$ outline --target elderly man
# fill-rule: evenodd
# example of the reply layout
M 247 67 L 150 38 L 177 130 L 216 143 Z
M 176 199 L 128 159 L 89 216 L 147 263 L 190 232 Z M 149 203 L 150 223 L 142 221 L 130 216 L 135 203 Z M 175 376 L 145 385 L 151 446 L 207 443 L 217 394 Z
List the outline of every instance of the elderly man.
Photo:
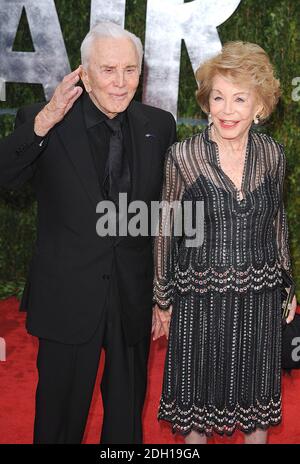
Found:
M 83 436 L 96 377 L 101 349 L 105 349 L 105 365 L 101 386 L 104 409 L 101 443 L 142 443 L 141 415 L 145 396 L 152 313 L 152 289 L 153 273 L 151 236 L 100 236 L 96 232 L 97 215 L 96 208 L 99 201 L 108 199 L 118 203 L 119 193 L 126 193 L 131 201 L 140 200 L 150 205 L 151 201 L 159 199 L 165 152 L 175 139 L 175 121 L 170 113 L 132 101 L 139 82 L 143 50 L 140 39 L 113 23 L 99 23 L 88 33 L 81 46 L 82 65 L 62 80 L 49 103 L 32 105 L 18 111 L 15 131 L 0 143 L 0 185 L 9 188 L 17 188 L 29 179 L 33 180 L 38 203 L 38 222 L 37 239 L 20 308 L 27 311 L 27 329 L 31 335 L 39 337 L 38 367 L 39 379 L 36 396 L 36 412 L 33 443 L 80 443 Z M 85 89 L 75 84 L 81 79 Z

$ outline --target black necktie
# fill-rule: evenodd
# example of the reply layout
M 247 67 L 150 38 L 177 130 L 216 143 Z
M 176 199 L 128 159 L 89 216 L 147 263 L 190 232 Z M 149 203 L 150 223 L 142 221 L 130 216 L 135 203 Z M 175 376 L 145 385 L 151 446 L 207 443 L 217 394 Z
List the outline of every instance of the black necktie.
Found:
M 119 119 L 114 118 L 105 120 L 106 125 L 108 126 L 111 132 L 108 157 L 104 177 L 103 186 L 106 197 L 111 200 L 118 206 L 119 193 L 129 193 L 130 187 L 130 173 L 128 161 L 123 152 L 123 137 L 121 127 L 121 123 Z

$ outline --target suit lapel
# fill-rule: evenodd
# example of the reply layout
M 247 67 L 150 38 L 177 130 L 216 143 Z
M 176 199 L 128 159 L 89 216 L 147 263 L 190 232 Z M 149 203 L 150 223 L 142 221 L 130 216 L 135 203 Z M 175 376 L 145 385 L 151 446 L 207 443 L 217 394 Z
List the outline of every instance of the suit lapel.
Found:
M 58 135 L 70 159 L 76 170 L 80 180 L 90 199 L 94 208 L 96 208 L 96 204 L 103 199 L 99 185 L 96 171 L 90 147 L 87 133 L 83 116 L 81 98 L 74 105 L 73 109 L 68 113 L 62 122 L 57 128 Z M 152 155 L 155 144 L 155 134 L 151 133 L 150 122 L 145 116 L 138 103 L 132 101 L 128 109 L 128 116 L 130 133 L 132 141 L 132 158 L 133 164 L 131 201 L 138 200 L 143 200 L 147 201 L 147 187 L 151 179 L 152 171 Z M 117 237 L 117 243 L 125 237 Z
M 131 201 L 146 199 L 147 186 L 150 180 L 152 171 L 151 166 L 154 134 L 151 134 L 149 130 L 149 121 L 142 112 L 138 103 L 132 101 L 128 109 L 128 115 L 130 131 L 132 143 L 133 173 L 132 177 L 133 179 Z
M 57 129 L 59 136 L 68 156 L 73 164 L 82 183 L 94 207 L 102 198 L 95 167 L 90 147 L 87 133 L 83 116 L 81 97 L 74 105 L 73 109 L 68 113 Z
M 132 101 L 128 109 L 128 115 L 130 134 L 131 137 L 133 169 L 132 176 L 132 191 L 130 201 L 141 200 L 147 201 L 147 187 L 150 181 L 152 172 L 152 155 L 155 137 L 155 135 L 151 134 L 149 121 L 141 110 L 140 105 L 134 101 Z M 123 235 L 116 238 L 116 244 L 125 238 Z

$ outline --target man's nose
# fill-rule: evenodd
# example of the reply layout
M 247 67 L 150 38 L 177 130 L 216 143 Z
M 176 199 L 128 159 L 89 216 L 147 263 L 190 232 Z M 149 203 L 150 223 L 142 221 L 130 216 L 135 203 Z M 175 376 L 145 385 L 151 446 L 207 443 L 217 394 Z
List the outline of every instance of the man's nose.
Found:
M 115 75 L 115 85 L 119 87 L 123 87 L 124 85 L 125 79 L 123 71 L 117 71 Z

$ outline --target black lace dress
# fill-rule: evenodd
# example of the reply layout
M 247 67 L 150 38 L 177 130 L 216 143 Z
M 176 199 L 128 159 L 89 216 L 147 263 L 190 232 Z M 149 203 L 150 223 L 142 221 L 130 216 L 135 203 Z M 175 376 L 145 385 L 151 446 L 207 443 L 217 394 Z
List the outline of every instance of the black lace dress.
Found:
M 221 168 L 217 146 L 210 138 L 210 128 L 206 128 L 204 132 L 172 146 L 167 153 L 162 199 L 167 201 L 202 200 L 204 208 L 204 239 L 202 244 L 196 247 L 187 246 L 186 236 L 168 236 L 162 232 L 167 217 L 173 231 L 175 215 L 165 205 L 159 224 L 159 233 L 154 242 L 155 271 L 154 301 L 163 309 L 173 306 L 162 393 L 158 418 L 171 422 L 173 432 L 187 434 L 193 429 L 210 435 L 214 432 L 231 435 L 237 427 L 247 433 L 259 428 L 264 429 L 281 422 L 281 268 L 291 272 L 287 225 L 282 196 L 285 167 L 285 157 L 282 146 L 266 135 L 249 131 L 241 189 L 237 190 L 234 184 Z

